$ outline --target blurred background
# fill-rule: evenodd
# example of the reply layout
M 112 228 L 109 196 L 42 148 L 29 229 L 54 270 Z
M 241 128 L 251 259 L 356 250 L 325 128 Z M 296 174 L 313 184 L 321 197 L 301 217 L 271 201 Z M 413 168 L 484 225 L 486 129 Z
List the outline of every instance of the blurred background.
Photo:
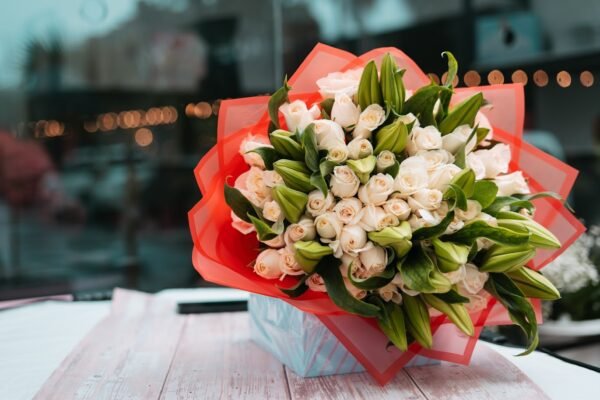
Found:
M 450 49 L 460 61 L 459 87 L 514 82 L 526 83 L 526 139 L 581 170 L 571 201 L 590 232 L 546 271 L 565 290 L 565 299 L 545 311 L 555 320 L 596 320 L 594 335 L 600 334 L 600 290 L 597 267 L 600 244 L 600 211 L 598 207 L 600 164 L 600 2 L 589 0 L 431 0 L 427 2 L 412 0 L 32 0 L 25 2 L 3 2 L 0 17 L 0 300 L 63 293 L 97 293 L 118 286 L 154 291 L 168 287 L 206 286 L 191 266 L 191 245 L 186 213 L 201 197 L 191 170 L 214 143 L 220 100 L 268 93 L 280 86 L 284 74 L 293 72 L 318 41 L 360 54 L 374 47 L 395 46 L 405 51 L 435 80 L 446 68 L 440 52 Z

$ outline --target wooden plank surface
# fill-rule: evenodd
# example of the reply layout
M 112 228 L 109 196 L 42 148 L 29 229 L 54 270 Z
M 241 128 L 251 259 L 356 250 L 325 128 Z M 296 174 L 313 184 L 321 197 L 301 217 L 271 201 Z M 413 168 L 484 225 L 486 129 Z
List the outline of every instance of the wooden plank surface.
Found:
M 419 387 L 422 392 L 430 399 L 461 400 L 477 400 L 484 399 L 497 400 L 534 399 L 545 400 L 550 398 L 519 369 L 505 358 L 485 345 L 478 345 L 469 366 L 453 364 L 444 362 L 440 365 L 428 367 L 419 367 L 409 368 L 405 370 Z M 519 352 L 515 348 L 515 353 Z
M 185 328 L 162 394 L 161 399 L 190 399 L 288 399 L 289 395 L 284 369 L 281 363 L 250 341 L 249 332 L 249 320 L 248 313 L 236 313 L 210 314 L 190 316 Z
M 68 356 L 36 395 L 35 399 L 160 399 L 164 400 L 181 399 L 347 399 L 365 398 L 422 400 L 429 399 L 548 399 L 546 395 L 512 363 L 486 346 L 479 346 L 469 367 L 445 363 L 441 365 L 409 368 L 400 372 L 396 378 L 384 387 L 380 386 L 366 373 L 361 373 L 312 378 L 299 377 L 269 354 L 250 341 L 248 313 L 229 313 L 180 316 L 175 313 L 175 304 L 171 301 L 130 291 L 116 291 L 111 314 L 97 325 Z
M 186 318 L 175 314 L 173 303 L 158 299 L 152 296 L 123 291 L 116 292 L 111 315 L 100 322 L 67 357 L 44 385 L 35 398 L 40 400 L 97 399 L 154 399 L 158 398 L 164 382 Z

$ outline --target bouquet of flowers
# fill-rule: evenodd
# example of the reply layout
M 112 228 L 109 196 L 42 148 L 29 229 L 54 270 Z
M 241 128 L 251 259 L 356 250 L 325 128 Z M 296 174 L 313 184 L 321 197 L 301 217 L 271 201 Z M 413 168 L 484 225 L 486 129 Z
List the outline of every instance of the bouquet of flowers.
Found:
M 524 96 L 520 84 L 461 89 L 451 87 L 459 66 L 451 53 L 443 53 L 449 63 L 445 81 L 440 84 L 430 81 L 406 55 L 396 49 L 378 49 L 358 57 L 319 44 L 292 78 L 271 96 L 225 102 L 221 106 L 218 143 L 199 164 L 196 172 L 204 198 L 190 213 L 190 225 L 195 242 L 193 263 L 207 280 L 283 299 L 304 311 L 316 314 L 382 384 L 415 355 L 467 363 L 482 326 L 515 322 L 530 339 L 525 355 L 536 348 L 540 299 L 551 300 L 561 295 L 538 270 L 584 232 L 582 226 L 558 200 L 567 196 L 577 171 L 521 141 Z M 366 336 L 360 326 L 372 333 Z

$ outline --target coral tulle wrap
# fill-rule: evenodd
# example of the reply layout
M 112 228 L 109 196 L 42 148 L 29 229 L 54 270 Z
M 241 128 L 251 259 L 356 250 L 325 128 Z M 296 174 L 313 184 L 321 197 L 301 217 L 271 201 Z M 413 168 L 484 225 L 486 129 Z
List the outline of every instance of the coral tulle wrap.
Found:
M 249 267 L 258 254 L 258 242 L 254 235 L 243 235 L 231 227 L 231 211 L 225 202 L 223 191 L 225 182 L 232 184 L 248 167 L 239 153 L 240 143 L 249 133 L 266 136 L 269 119 L 267 113 L 268 95 L 223 101 L 220 108 L 217 143 L 202 159 L 194 171 L 203 198 L 189 213 L 189 222 L 194 243 L 193 264 L 204 279 L 215 283 L 281 299 L 304 311 L 317 315 L 321 320 L 379 383 L 386 383 L 417 354 L 432 358 L 464 364 L 469 362 L 479 334 L 483 326 L 511 324 L 506 310 L 492 299 L 485 310 L 471 315 L 477 332 L 474 337 L 467 337 L 443 316 L 432 318 L 433 348 L 424 349 L 414 342 L 404 354 L 396 348 L 386 348 L 388 339 L 379 329 L 374 320 L 348 314 L 336 307 L 325 293 L 309 291 L 295 299 L 288 298 L 272 283 L 255 274 Z M 494 128 L 494 138 L 511 146 L 513 160 L 510 168 L 524 170 L 533 192 L 552 191 L 566 199 L 578 174 L 575 169 L 532 146 L 522 140 L 524 116 L 524 92 L 520 83 L 456 89 L 452 101 L 453 105 L 480 91 L 492 106 L 482 109 Z M 321 100 L 315 81 L 333 71 L 342 71 L 361 66 L 371 59 L 378 61 L 388 52 L 393 55 L 399 68 L 405 68 L 404 81 L 407 89 L 414 90 L 429 83 L 429 77 L 403 52 L 394 48 L 375 49 L 359 57 L 319 43 L 289 80 L 291 88 L 290 99 L 302 99 L 308 104 Z M 530 265 L 538 270 L 554 259 L 586 229 L 559 201 L 552 198 L 536 199 L 536 219 L 554 233 L 563 244 L 559 250 L 540 250 Z M 288 277 L 278 284 L 285 288 L 295 283 L 295 279 Z M 539 322 L 541 318 L 539 301 L 533 300 Z

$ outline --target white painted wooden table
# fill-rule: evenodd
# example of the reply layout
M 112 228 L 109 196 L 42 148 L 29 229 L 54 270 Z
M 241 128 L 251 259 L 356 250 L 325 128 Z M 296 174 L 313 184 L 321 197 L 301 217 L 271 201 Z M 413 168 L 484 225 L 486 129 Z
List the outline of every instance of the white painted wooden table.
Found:
M 551 399 L 596 399 L 600 387 L 600 375 L 559 361 L 542 354 L 518 358 L 511 357 L 515 350 L 479 343 L 471 367 L 448 365 L 412 368 L 401 372 L 388 386 L 380 387 L 366 374 L 360 374 L 304 379 L 285 368 L 276 360 L 249 341 L 247 313 L 237 313 L 178 316 L 173 313 L 173 303 L 157 297 L 121 292 L 117 297 L 110 314 L 106 303 L 40 304 L 0 313 L 0 399 L 27 399 L 35 396 L 39 399 L 111 399 L 115 398 L 146 399 L 265 398 L 288 399 L 324 398 L 331 399 L 377 398 L 404 399 L 511 399 L 517 397 L 526 399 L 546 398 L 537 388 L 541 385 Z M 60 362 L 73 347 L 77 349 Z M 523 370 L 537 385 L 522 375 Z M 500 357 L 492 348 L 503 351 Z

